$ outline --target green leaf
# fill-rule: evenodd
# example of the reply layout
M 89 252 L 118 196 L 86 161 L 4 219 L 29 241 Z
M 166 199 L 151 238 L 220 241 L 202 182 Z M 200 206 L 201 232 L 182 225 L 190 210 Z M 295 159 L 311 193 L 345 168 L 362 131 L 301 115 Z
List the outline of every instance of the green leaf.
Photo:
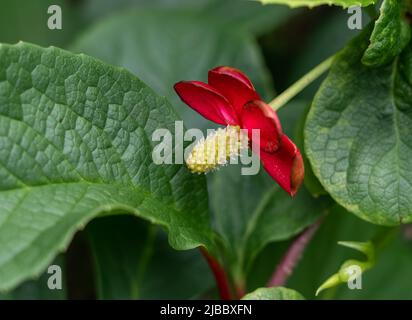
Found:
M 375 0 L 254 0 L 259 1 L 265 4 L 284 4 L 290 6 L 291 8 L 300 7 L 302 6 L 312 8 L 316 6 L 325 5 L 333 5 L 340 6 L 346 8 L 353 6 L 367 6 L 375 3 Z
M 280 287 L 274 287 L 270 288 L 260 288 L 244 296 L 241 300 L 304 300 L 304 298 L 301 294 L 294 290 L 286 288 Z
M 305 148 L 314 172 L 330 195 L 340 204 L 350 211 L 372 223 L 387 225 L 395 225 L 412 221 L 412 138 L 412 94 L 410 64 L 411 48 L 389 66 L 374 69 L 368 68 L 361 63 L 361 58 L 367 45 L 368 32 L 364 32 L 361 36 L 352 41 L 336 58 L 328 76 L 317 93 L 307 119 L 305 133 Z
M 378 67 L 392 62 L 395 58 L 405 47 L 408 43 L 411 37 L 411 32 L 409 24 L 402 16 L 403 14 L 402 9 L 403 1 L 399 0 L 384 0 L 381 7 L 379 19 L 375 22 L 375 26 L 370 39 L 370 43 L 362 58 L 362 62 L 366 65 L 372 67 Z
M 226 22 L 204 13 L 186 10 L 139 9 L 121 13 L 104 20 L 83 34 L 72 47 L 74 51 L 83 52 L 101 59 L 109 63 L 122 66 L 133 72 L 171 102 L 185 122 L 185 126 L 204 129 L 215 127 L 212 123 L 205 120 L 181 101 L 172 88 L 175 83 L 182 80 L 207 80 L 207 71 L 219 65 L 230 65 L 240 69 L 250 76 L 259 93 L 268 98 L 272 97 L 270 76 L 263 63 L 263 59 L 254 39 L 241 28 L 227 28 Z
M 132 216 L 111 216 L 93 220 L 86 229 L 90 241 L 95 263 L 98 298 L 103 299 L 185 299 L 197 297 L 214 286 L 214 281 L 206 263 L 198 250 L 178 251 L 171 249 L 163 232 L 156 226 L 151 225 Z
M 23 43 L 12 45 L 0 45 L 0 225 L 0 289 L 10 289 L 26 278 L 38 275 L 59 251 L 64 250 L 75 232 L 93 218 L 100 214 L 132 213 L 164 227 L 169 231 L 169 242 L 175 249 L 188 249 L 203 245 L 213 250 L 207 208 L 207 197 L 204 178 L 191 175 L 182 165 L 154 165 L 151 156 L 154 145 L 150 138 L 156 128 L 167 128 L 173 133 L 176 116 L 168 102 L 157 95 L 141 81 L 123 69 L 112 67 L 86 55 L 75 55 L 57 48 L 43 48 Z

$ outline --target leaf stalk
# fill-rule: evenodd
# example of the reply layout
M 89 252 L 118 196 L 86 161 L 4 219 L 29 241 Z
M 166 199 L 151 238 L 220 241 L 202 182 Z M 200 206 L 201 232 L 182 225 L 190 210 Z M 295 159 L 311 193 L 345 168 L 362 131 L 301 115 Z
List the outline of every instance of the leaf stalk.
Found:
M 301 78 L 293 84 L 287 89 L 282 93 L 272 100 L 269 104 L 275 111 L 279 110 L 283 106 L 285 105 L 293 98 L 314 81 L 318 78 L 331 67 L 335 54 L 322 62 Z

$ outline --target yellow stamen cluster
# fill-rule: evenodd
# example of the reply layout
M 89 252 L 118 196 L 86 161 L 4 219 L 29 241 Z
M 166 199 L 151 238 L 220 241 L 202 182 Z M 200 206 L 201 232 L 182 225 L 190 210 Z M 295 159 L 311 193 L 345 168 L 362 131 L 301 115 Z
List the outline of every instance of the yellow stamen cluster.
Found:
M 186 160 L 187 167 L 194 173 L 206 173 L 226 164 L 231 159 L 239 156 L 242 150 L 248 147 L 248 139 L 246 134 L 237 126 L 226 126 L 228 127 L 218 129 L 211 134 L 199 141 L 194 147 Z

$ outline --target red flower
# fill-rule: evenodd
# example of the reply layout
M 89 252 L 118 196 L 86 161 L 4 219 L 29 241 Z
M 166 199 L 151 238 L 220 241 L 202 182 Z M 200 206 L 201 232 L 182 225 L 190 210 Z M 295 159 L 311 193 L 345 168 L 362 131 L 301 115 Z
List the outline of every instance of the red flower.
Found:
M 229 67 L 222 66 L 208 71 L 208 84 L 197 81 L 180 81 L 174 87 L 177 93 L 184 102 L 207 119 L 222 125 L 238 126 L 243 129 L 247 129 L 250 140 L 252 129 L 260 129 L 260 148 L 259 155 L 265 169 L 276 182 L 287 192 L 293 196 L 299 188 L 303 180 L 304 174 L 304 166 L 300 151 L 295 145 L 282 131 L 280 123 L 276 113 L 270 106 L 261 100 L 248 77 L 239 70 Z

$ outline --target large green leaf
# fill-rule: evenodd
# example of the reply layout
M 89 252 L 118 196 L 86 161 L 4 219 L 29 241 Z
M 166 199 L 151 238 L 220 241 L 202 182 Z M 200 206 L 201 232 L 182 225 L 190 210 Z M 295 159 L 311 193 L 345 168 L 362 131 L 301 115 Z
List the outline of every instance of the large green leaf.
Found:
M 370 43 L 362 58 L 362 62 L 366 65 L 373 67 L 381 66 L 390 62 L 401 52 L 408 43 L 411 37 L 411 32 L 409 24 L 403 16 L 402 7 L 404 2 L 400 0 L 384 0 L 381 7 L 379 19 L 375 22 L 375 26 L 370 39 Z
M 129 215 L 130 216 L 115 216 L 105 217 L 93 220 L 86 228 L 90 240 L 96 268 L 96 275 L 98 299 L 185 299 L 197 297 L 213 287 L 214 281 L 205 261 L 198 250 L 176 251 L 170 248 L 163 232 L 157 227 Z
M 316 6 L 323 5 L 336 5 L 341 7 L 346 8 L 353 6 L 367 6 L 375 3 L 375 0 L 254 0 L 259 1 L 265 4 L 284 4 L 289 6 L 293 8 L 302 6 L 311 8 Z
M 362 35 L 354 40 L 336 57 L 328 77 L 322 85 L 316 96 L 306 122 L 305 137 L 306 151 L 315 174 L 333 198 L 350 211 L 371 222 L 386 225 L 395 225 L 412 221 L 412 134 L 412 110 L 411 99 L 412 95 L 411 48 L 388 66 L 374 69 L 368 68 L 361 63 L 361 58 L 367 46 L 369 33 L 365 30 Z
M 271 87 L 270 78 L 262 62 L 261 55 L 253 38 L 241 28 L 226 28 L 225 22 L 213 18 L 203 12 L 178 10 L 141 9 L 122 13 L 104 20 L 83 34 L 73 46 L 73 50 L 90 54 L 112 64 L 123 66 L 135 73 L 158 92 L 168 98 L 184 120 L 186 126 L 198 128 L 209 128 L 213 126 L 211 122 L 205 120 L 198 114 L 181 102 L 173 89 L 173 85 L 180 80 L 207 80 L 207 71 L 219 65 L 229 65 L 239 68 L 249 75 L 260 93 L 268 98 L 271 94 Z
M 287 288 L 279 287 L 275 287 L 271 288 L 260 288 L 244 296 L 241 300 L 304 300 L 304 298 L 301 294 L 296 291 Z
M 150 138 L 155 128 L 165 128 L 174 133 L 175 114 L 167 101 L 157 95 L 143 83 L 124 69 L 116 68 L 84 55 L 77 55 L 55 48 L 44 49 L 30 44 L 21 43 L 14 45 L 0 45 L 0 240 L 0 289 L 12 288 L 25 278 L 39 274 L 59 251 L 64 250 L 77 229 L 81 228 L 96 215 L 124 212 L 132 213 L 165 227 L 169 232 L 169 242 L 177 249 L 187 249 L 202 245 L 211 246 L 211 233 L 207 212 L 207 197 L 204 179 L 193 175 L 180 165 L 154 165 L 151 156 L 154 145 Z

